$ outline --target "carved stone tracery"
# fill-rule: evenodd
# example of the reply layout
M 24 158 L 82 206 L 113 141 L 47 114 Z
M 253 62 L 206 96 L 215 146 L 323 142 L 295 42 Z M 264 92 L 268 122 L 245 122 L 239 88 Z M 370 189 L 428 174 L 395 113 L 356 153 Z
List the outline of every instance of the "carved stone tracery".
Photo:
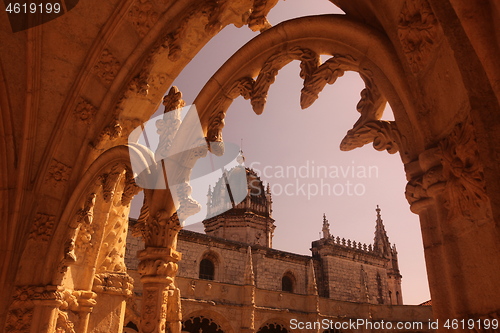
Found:
M 210 116 L 207 132 L 207 140 L 210 144 L 210 151 L 218 156 L 223 153 L 222 133 L 226 111 L 234 99 L 240 96 L 250 100 L 255 113 L 259 115 L 263 112 L 269 89 L 280 69 L 293 60 L 300 60 L 300 76 L 304 81 L 300 102 L 303 109 L 312 105 L 327 84 L 332 84 L 347 71 L 358 71 L 365 84 L 365 88 L 361 92 L 361 98 L 356 107 L 361 116 L 341 142 L 341 150 L 351 150 L 372 142 L 376 150 L 386 150 L 392 154 L 402 150 L 403 158 L 406 154 L 406 140 L 399 131 L 395 122 L 384 121 L 380 120 L 387 101 L 375 83 L 372 72 L 365 68 L 361 69 L 358 61 L 350 55 L 337 54 L 321 64 L 319 55 L 313 50 L 296 46 L 284 51 L 279 51 L 268 58 L 264 63 L 256 79 L 245 77 L 235 80 L 222 96 L 218 96 L 208 108 Z

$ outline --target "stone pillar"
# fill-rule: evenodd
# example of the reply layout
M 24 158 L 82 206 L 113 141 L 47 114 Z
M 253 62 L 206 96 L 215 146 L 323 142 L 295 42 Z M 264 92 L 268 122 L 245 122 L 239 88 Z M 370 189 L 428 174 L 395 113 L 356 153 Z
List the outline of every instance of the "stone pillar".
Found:
M 496 287 L 500 273 L 500 245 L 498 241 L 498 230 L 492 217 L 490 200 L 486 194 L 483 176 L 483 167 L 478 159 L 478 153 L 472 124 L 468 120 L 456 125 L 452 133 L 432 148 L 421 153 L 418 160 L 405 166 L 409 181 L 406 192 L 407 198 L 411 205 L 411 210 L 420 216 L 426 261 L 435 318 L 443 322 L 449 319 L 475 319 L 498 318 L 498 302 L 500 291 Z M 469 332 L 469 329 L 457 331 Z
M 93 314 L 88 322 L 88 333 L 99 332 L 121 332 L 125 315 L 126 305 L 126 299 L 132 295 L 133 284 L 133 280 L 127 273 L 119 272 L 114 273 L 108 272 L 103 272 L 95 275 L 92 289 L 97 295 L 98 302 Z M 82 307 L 82 301 L 79 301 L 80 307 Z
M 21 286 L 16 288 L 11 305 L 7 314 L 6 326 L 4 332 L 8 333 L 12 332 L 33 333 L 51 333 L 55 331 L 59 312 L 59 307 L 63 304 L 62 295 L 58 286 Z
M 179 289 L 175 287 L 174 281 L 178 268 L 177 262 L 181 257 L 180 253 L 169 248 L 146 247 L 146 249 L 138 253 L 140 263 L 138 268 L 143 286 L 142 307 L 140 329 L 140 333 L 158 333 L 173 332 L 180 333 L 182 325 L 181 322 L 180 293 Z

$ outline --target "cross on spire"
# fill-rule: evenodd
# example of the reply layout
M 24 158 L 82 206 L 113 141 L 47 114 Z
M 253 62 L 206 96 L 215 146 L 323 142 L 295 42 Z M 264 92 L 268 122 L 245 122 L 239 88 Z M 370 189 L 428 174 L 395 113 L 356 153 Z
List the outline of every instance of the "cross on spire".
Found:
M 329 238 L 331 237 L 330 232 L 329 226 L 330 227 L 328 220 L 326 219 L 326 215 L 324 212 L 323 217 L 323 226 L 322 230 L 323 234 L 323 238 Z

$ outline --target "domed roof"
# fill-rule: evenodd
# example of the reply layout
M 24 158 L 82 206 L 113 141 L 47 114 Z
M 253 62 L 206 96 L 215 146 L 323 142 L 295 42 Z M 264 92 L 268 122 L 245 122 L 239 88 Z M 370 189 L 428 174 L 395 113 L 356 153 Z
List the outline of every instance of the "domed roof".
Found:
M 252 169 L 241 166 L 237 166 L 225 172 L 223 176 L 218 180 L 213 190 L 209 190 L 207 208 L 207 218 L 222 214 L 240 214 L 249 211 L 268 217 L 270 214 L 270 209 L 271 197 L 269 189 L 266 190 L 262 181 L 255 171 Z M 242 186 L 243 182 L 241 180 L 244 171 L 246 179 L 246 186 Z

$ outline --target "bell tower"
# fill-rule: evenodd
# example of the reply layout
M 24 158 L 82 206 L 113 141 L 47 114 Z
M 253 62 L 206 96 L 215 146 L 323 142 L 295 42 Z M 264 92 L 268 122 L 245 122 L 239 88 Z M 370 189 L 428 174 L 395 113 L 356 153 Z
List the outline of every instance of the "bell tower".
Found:
M 267 247 L 272 247 L 272 239 L 275 227 L 272 215 L 272 199 L 269 184 L 265 187 L 262 181 L 254 170 L 241 166 L 237 166 L 229 171 L 225 171 L 222 177 L 218 180 L 212 190 L 210 187 L 207 197 L 207 217 L 203 222 L 205 229 L 205 233 L 208 235 L 241 242 L 253 245 L 259 245 Z M 229 195 L 232 199 L 232 188 L 227 185 L 231 183 L 230 179 L 241 172 L 245 172 L 247 184 L 246 193 L 246 197 L 240 202 L 236 204 L 232 201 L 224 200 Z M 242 189 L 234 189 L 238 192 Z

